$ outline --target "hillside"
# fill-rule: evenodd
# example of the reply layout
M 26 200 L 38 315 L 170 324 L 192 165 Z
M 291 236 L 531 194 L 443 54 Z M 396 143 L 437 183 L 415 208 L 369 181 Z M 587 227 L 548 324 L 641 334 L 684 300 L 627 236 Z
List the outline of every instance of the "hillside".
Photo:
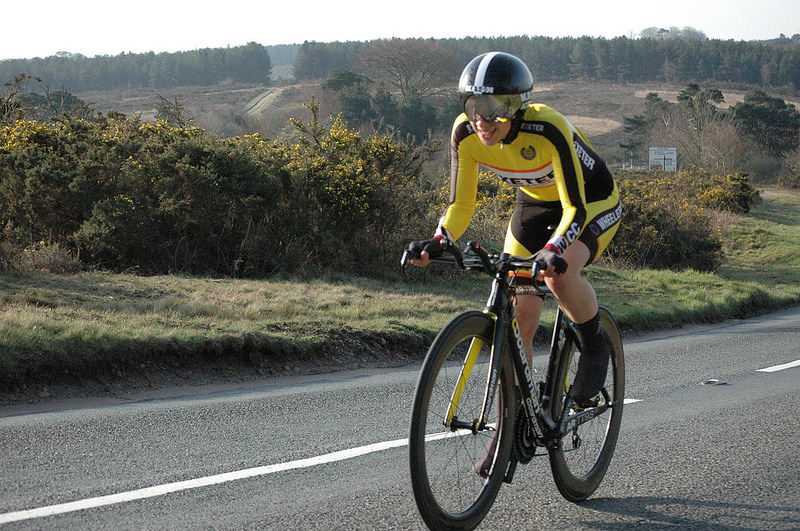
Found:
M 223 136 L 229 136 L 259 132 L 273 138 L 290 115 L 299 116 L 303 111 L 298 109 L 313 96 L 324 103 L 328 98 L 319 84 L 302 83 L 270 87 L 262 85 L 224 84 L 208 87 L 184 87 L 159 91 L 144 89 L 113 91 L 94 91 L 75 94 L 98 111 L 103 113 L 113 110 L 132 116 L 140 113 L 143 121 L 153 121 L 155 112 L 153 103 L 157 94 L 171 100 L 180 95 L 193 117 L 196 125 Z M 618 144 L 624 140 L 623 117 L 644 113 L 644 99 L 649 92 L 654 92 L 667 101 L 675 102 L 684 85 L 619 83 L 600 81 L 566 81 L 534 84 L 534 100 L 551 106 L 563 113 L 588 136 L 600 153 L 614 166 L 622 164 L 622 151 Z M 725 98 L 722 108 L 732 105 L 742 100 L 746 90 L 721 89 Z M 267 110 L 260 103 L 258 98 L 267 98 L 271 109 Z M 248 111 L 256 107 L 260 109 L 257 117 L 251 116 Z M 800 108 L 800 101 L 786 100 Z
M 157 94 L 171 100 L 176 96 L 182 96 L 187 107 L 193 114 L 198 126 L 205 127 L 203 121 L 207 119 L 207 115 L 220 114 L 244 115 L 248 102 L 269 88 L 263 85 L 245 85 L 228 83 L 212 86 L 188 86 L 175 89 L 162 90 L 144 89 L 93 91 L 76 93 L 77 97 L 88 103 L 96 111 L 104 113 L 113 110 L 131 116 L 141 114 L 142 121 L 153 122 L 155 113 L 154 104 Z

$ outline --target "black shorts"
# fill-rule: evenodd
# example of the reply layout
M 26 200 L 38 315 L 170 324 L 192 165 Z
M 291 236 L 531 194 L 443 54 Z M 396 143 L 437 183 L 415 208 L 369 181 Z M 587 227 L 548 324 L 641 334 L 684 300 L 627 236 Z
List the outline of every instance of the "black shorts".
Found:
M 562 217 L 562 206 L 560 202 L 543 202 L 534 199 L 520 189 L 517 195 L 516 206 L 509 224 L 504 247 L 505 252 L 518 256 L 529 256 L 541 249 L 550 240 Z M 594 262 L 605 249 L 615 234 L 621 218 L 621 205 L 619 201 L 618 191 L 615 187 L 610 196 L 604 199 L 586 204 L 587 220 L 578 239 L 588 247 L 591 255 L 587 264 Z

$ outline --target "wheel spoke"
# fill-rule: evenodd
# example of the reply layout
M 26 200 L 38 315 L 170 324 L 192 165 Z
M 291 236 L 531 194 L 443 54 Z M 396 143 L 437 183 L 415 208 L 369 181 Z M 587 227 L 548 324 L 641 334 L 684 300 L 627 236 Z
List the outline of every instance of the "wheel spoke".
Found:
M 508 366 L 498 371 L 498 396 L 488 414 L 488 424 L 482 429 L 475 431 L 475 420 L 481 416 L 489 369 L 488 356 L 491 346 L 492 321 L 483 314 L 475 311 L 469 318 L 457 319 L 442 332 L 432 346 L 421 371 L 414 402 L 410 442 L 410 460 L 413 489 L 421 515 L 429 526 L 436 529 L 469 528 L 476 526 L 489 509 L 502 483 L 502 471 L 510 457 L 513 423 L 513 418 L 503 418 L 513 392 L 512 377 Z M 478 475 L 495 435 L 500 438 L 494 454 L 496 461 L 488 478 Z M 461 370 L 467 352 L 471 352 L 468 362 L 468 370 Z
M 559 491 L 569 500 L 578 501 L 585 499 L 596 489 L 603 477 L 610 462 L 619 432 L 624 394 L 624 360 L 618 328 L 607 310 L 601 308 L 601 321 L 605 330 L 612 339 L 612 361 L 609 365 L 605 388 L 596 406 L 585 408 L 576 407 L 564 394 L 560 400 L 564 408 L 568 408 L 561 423 L 564 436 L 561 444 L 550 450 L 551 468 Z M 560 372 L 559 377 L 562 381 L 573 381 L 580 355 L 574 354 L 566 358 L 570 360 L 568 368 Z M 558 389 L 568 389 L 567 384 L 561 384 Z

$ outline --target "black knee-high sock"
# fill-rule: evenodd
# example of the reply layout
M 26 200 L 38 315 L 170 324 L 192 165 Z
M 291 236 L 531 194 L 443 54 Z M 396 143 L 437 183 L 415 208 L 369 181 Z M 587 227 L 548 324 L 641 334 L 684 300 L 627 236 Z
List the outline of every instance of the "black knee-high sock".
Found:
M 601 334 L 601 328 L 599 312 L 596 315 L 585 323 L 575 324 L 582 338 L 584 348 L 584 352 L 595 353 L 602 350 L 605 346 L 604 339 Z
M 587 322 L 576 325 L 583 341 L 583 348 L 579 359 L 577 372 L 569 393 L 573 400 L 579 403 L 587 401 L 597 394 L 602 388 L 606 378 L 606 374 L 609 361 L 608 351 L 608 345 L 600 324 L 599 313 Z

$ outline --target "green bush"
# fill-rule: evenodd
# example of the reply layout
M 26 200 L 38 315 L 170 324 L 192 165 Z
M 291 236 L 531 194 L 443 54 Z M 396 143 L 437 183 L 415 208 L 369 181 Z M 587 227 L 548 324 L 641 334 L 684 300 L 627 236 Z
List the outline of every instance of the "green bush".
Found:
M 81 191 L 96 198 L 89 215 L 72 237 L 73 241 L 90 255 L 93 262 L 120 268 L 133 268 L 145 272 L 177 271 L 231 274 L 241 258 L 241 248 L 254 219 L 278 197 L 278 184 L 266 174 L 266 164 L 253 154 L 252 144 L 258 142 L 248 138 L 219 139 L 195 128 L 171 128 L 162 121 L 154 125 L 142 124 L 135 133 L 138 150 L 119 165 L 118 174 L 109 182 L 81 182 Z M 130 145 L 127 138 L 115 140 Z
M 187 272 L 204 274 L 263 276 L 277 272 L 317 274 L 328 271 L 386 274 L 396 268 L 397 258 L 410 229 L 421 225 L 419 209 L 414 206 L 426 192 L 418 176 L 429 145 L 411 147 L 390 136 L 361 137 L 336 117 L 328 127 L 320 123 L 317 106 L 312 103 L 309 123 L 294 122 L 300 138 L 296 143 L 267 141 L 255 135 L 222 139 L 193 127 L 172 127 L 163 121 L 146 125 L 116 113 L 90 120 L 67 117 L 47 124 L 22 119 L 0 129 L 0 222 L 3 228 L 4 257 L 13 256 L 35 242 L 46 241 L 79 255 L 89 265 L 151 273 Z
M 711 174 L 702 170 L 691 170 L 675 173 L 634 172 L 619 174 L 619 184 L 624 213 L 619 231 L 609 247 L 608 254 L 613 260 L 636 267 L 648 267 L 662 269 L 695 269 L 701 271 L 714 271 L 722 260 L 722 236 L 711 219 L 712 210 L 721 210 L 739 214 L 748 213 L 758 194 L 750 184 L 747 176 L 742 174 L 722 176 Z
M 3 268 L 42 240 L 66 256 L 78 256 L 85 265 L 153 273 L 177 272 L 258 277 L 275 273 L 317 275 L 328 272 L 386 276 L 397 272 L 397 258 L 408 240 L 429 237 L 449 195 L 447 178 L 432 186 L 420 177 L 422 165 L 437 146 L 425 143 L 412 146 L 391 135 L 362 136 L 336 117 L 324 125 L 318 117 L 319 108 L 313 100 L 308 106 L 310 120 L 294 122 L 296 140 L 269 141 L 256 135 L 222 139 L 193 127 L 173 127 L 164 122 L 148 125 L 115 113 L 90 119 L 66 117 L 46 123 L 22 119 L 0 129 L 0 218 Z M 715 175 L 699 170 L 675 173 L 621 173 L 620 188 L 625 214 L 607 256 L 620 263 L 659 268 L 714 270 L 721 260 L 721 236 L 709 214 L 717 210 L 746 214 L 757 196 L 746 175 Z M 482 173 L 475 217 L 466 238 L 500 246 L 514 204 L 515 190 Z

